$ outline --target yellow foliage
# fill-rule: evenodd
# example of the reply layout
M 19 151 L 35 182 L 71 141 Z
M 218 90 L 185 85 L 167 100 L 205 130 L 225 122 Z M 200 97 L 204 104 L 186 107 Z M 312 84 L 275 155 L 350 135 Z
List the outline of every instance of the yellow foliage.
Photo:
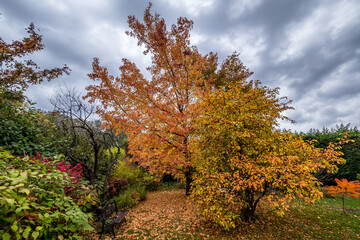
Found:
M 237 81 L 227 84 L 225 88 L 221 88 L 206 92 L 203 96 L 200 106 L 202 113 L 196 120 L 196 134 L 192 142 L 193 155 L 196 159 L 197 165 L 193 192 L 193 196 L 200 205 L 204 216 L 214 220 L 225 228 L 235 227 L 236 221 L 240 218 L 245 221 L 251 220 L 260 199 L 266 199 L 270 202 L 280 215 L 283 215 L 289 201 L 297 196 L 308 202 L 313 202 L 321 198 L 322 194 L 318 188 L 321 184 L 312 174 L 324 168 L 331 172 L 337 171 L 336 164 L 345 162 L 341 157 L 342 153 L 334 150 L 339 146 L 331 144 L 325 149 L 318 149 L 301 138 L 289 132 L 276 130 L 278 118 L 287 118 L 280 114 L 290 108 L 287 103 L 277 97 L 277 89 L 271 89 L 261 86 L 259 82 L 247 81 L 243 78 Z

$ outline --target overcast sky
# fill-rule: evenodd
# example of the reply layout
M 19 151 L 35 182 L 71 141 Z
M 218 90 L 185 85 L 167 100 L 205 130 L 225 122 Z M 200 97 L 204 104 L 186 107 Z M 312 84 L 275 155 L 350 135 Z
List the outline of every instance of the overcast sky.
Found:
M 279 87 L 281 95 L 292 99 L 295 110 L 288 111 L 286 115 L 298 123 L 281 123 L 281 128 L 307 132 L 311 128 L 333 127 L 341 123 L 349 123 L 360 128 L 360 0 L 222 0 L 153 0 L 152 11 L 160 14 L 166 21 L 169 28 L 180 15 L 194 21 L 194 28 L 191 34 L 192 44 L 197 46 L 202 54 L 212 51 L 218 53 L 221 60 L 235 51 L 239 52 L 244 63 L 254 74 L 251 78 L 260 80 L 263 84 L 272 87 Z M 99 57 L 102 64 L 108 67 L 112 73 L 117 74 L 122 58 L 129 58 L 142 70 L 151 63 L 149 57 L 142 54 L 143 48 L 139 47 L 136 40 L 126 35 L 128 15 L 136 15 L 141 20 L 148 1 L 138 0 L 0 0 L 0 35 L 5 41 L 18 40 L 27 35 L 25 29 L 32 21 L 43 36 L 44 50 L 35 54 L 32 58 L 43 68 L 61 67 L 65 63 L 72 69 L 71 75 L 59 78 L 51 82 L 31 87 L 25 95 L 37 103 L 37 107 L 46 110 L 52 110 L 49 99 L 59 86 L 65 83 L 85 93 L 84 87 L 93 83 L 86 75 L 92 71 L 91 66 L 93 57 Z

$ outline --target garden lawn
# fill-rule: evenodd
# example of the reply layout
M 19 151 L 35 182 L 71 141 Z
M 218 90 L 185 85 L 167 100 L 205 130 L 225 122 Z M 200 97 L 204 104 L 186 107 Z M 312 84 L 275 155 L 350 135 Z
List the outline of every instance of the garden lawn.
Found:
M 265 202 L 262 203 L 257 210 L 258 219 L 254 222 L 250 223 L 243 223 L 237 228 L 228 232 L 222 230 L 210 223 L 205 221 L 198 217 L 196 207 L 191 202 L 191 200 L 186 198 L 184 190 L 168 190 L 168 191 L 149 192 L 147 200 L 139 204 L 130 211 L 127 217 L 127 222 L 123 224 L 117 230 L 117 239 L 212 239 L 335 239 L 347 239 L 351 240 L 360 239 L 360 200 L 347 198 L 344 206 L 350 210 L 345 216 L 342 212 L 342 200 L 339 198 L 324 198 L 311 206 L 299 200 L 294 201 L 291 205 L 290 209 L 281 217 L 270 211 Z M 112 234 L 108 234 L 102 239 L 113 239 Z

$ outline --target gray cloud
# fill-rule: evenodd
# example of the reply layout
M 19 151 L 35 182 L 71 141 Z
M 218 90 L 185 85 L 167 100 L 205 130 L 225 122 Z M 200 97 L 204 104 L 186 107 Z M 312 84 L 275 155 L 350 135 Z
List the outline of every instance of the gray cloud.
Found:
M 165 0 L 153 1 L 153 10 L 159 13 L 167 22 L 168 27 L 175 23 L 177 17 L 184 16 L 194 21 L 194 28 L 192 34 L 192 41 L 204 54 L 211 51 L 218 52 L 221 60 L 234 51 L 240 52 L 244 64 L 254 72 L 253 78 L 258 79 L 270 87 L 280 87 L 280 93 L 294 100 L 295 110 L 285 113 L 298 122 L 293 125 L 282 122 L 280 127 L 300 131 L 306 131 L 311 128 L 333 127 L 341 122 L 348 123 L 360 127 L 360 115 L 359 108 L 360 96 L 360 3 L 355 0 L 328 1 L 320 0 L 289 1 L 285 0 L 246 0 L 242 1 L 230 0 L 223 1 L 217 0 L 198 1 L 186 0 L 179 1 Z M 143 48 L 137 46 L 137 41 L 124 34 L 127 29 L 127 15 L 135 15 L 140 18 L 149 1 L 120 1 L 112 0 L 104 1 L 94 0 L 90 1 L 68 0 L 63 1 L 5 0 L 0 2 L 0 27 L 1 37 L 7 41 L 25 36 L 24 29 L 33 21 L 43 36 L 45 47 L 44 51 L 35 54 L 34 58 L 41 66 L 46 68 L 57 67 L 67 64 L 72 70 L 72 74 L 38 86 L 31 87 L 26 94 L 37 103 L 38 108 L 50 110 L 51 106 L 48 100 L 60 85 L 64 83 L 73 85 L 84 92 L 84 87 L 92 83 L 86 75 L 91 72 L 91 64 L 93 57 L 99 57 L 103 65 L 107 66 L 110 72 L 117 74 L 121 59 L 125 57 L 133 61 L 143 70 L 150 62 L 150 57 L 142 55 Z

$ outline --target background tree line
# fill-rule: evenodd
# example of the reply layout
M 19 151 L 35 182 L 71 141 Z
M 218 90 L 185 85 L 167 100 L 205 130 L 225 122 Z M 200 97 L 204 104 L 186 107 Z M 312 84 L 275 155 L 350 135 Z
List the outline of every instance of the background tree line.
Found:
M 337 173 L 328 173 L 327 171 L 323 170 L 315 174 L 318 179 L 322 182 L 327 185 L 331 185 L 335 184 L 335 178 L 342 179 L 346 179 L 350 181 L 359 180 L 360 178 L 360 132 L 357 127 L 351 127 L 351 123 L 345 124 L 342 123 L 334 128 L 313 129 L 311 129 L 306 133 L 297 133 L 304 138 L 303 139 L 308 141 L 315 140 L 314 145 L 319 148 L 323 148 L 327 146 L 330 142 L 336 142 L 343 134 L 348 133 L 348 138 L 352 140 L 342 145 L 341 151 L 345 154 L 342 156 L 346 161 L 346 163 L 338 165 L 339 169 Z

